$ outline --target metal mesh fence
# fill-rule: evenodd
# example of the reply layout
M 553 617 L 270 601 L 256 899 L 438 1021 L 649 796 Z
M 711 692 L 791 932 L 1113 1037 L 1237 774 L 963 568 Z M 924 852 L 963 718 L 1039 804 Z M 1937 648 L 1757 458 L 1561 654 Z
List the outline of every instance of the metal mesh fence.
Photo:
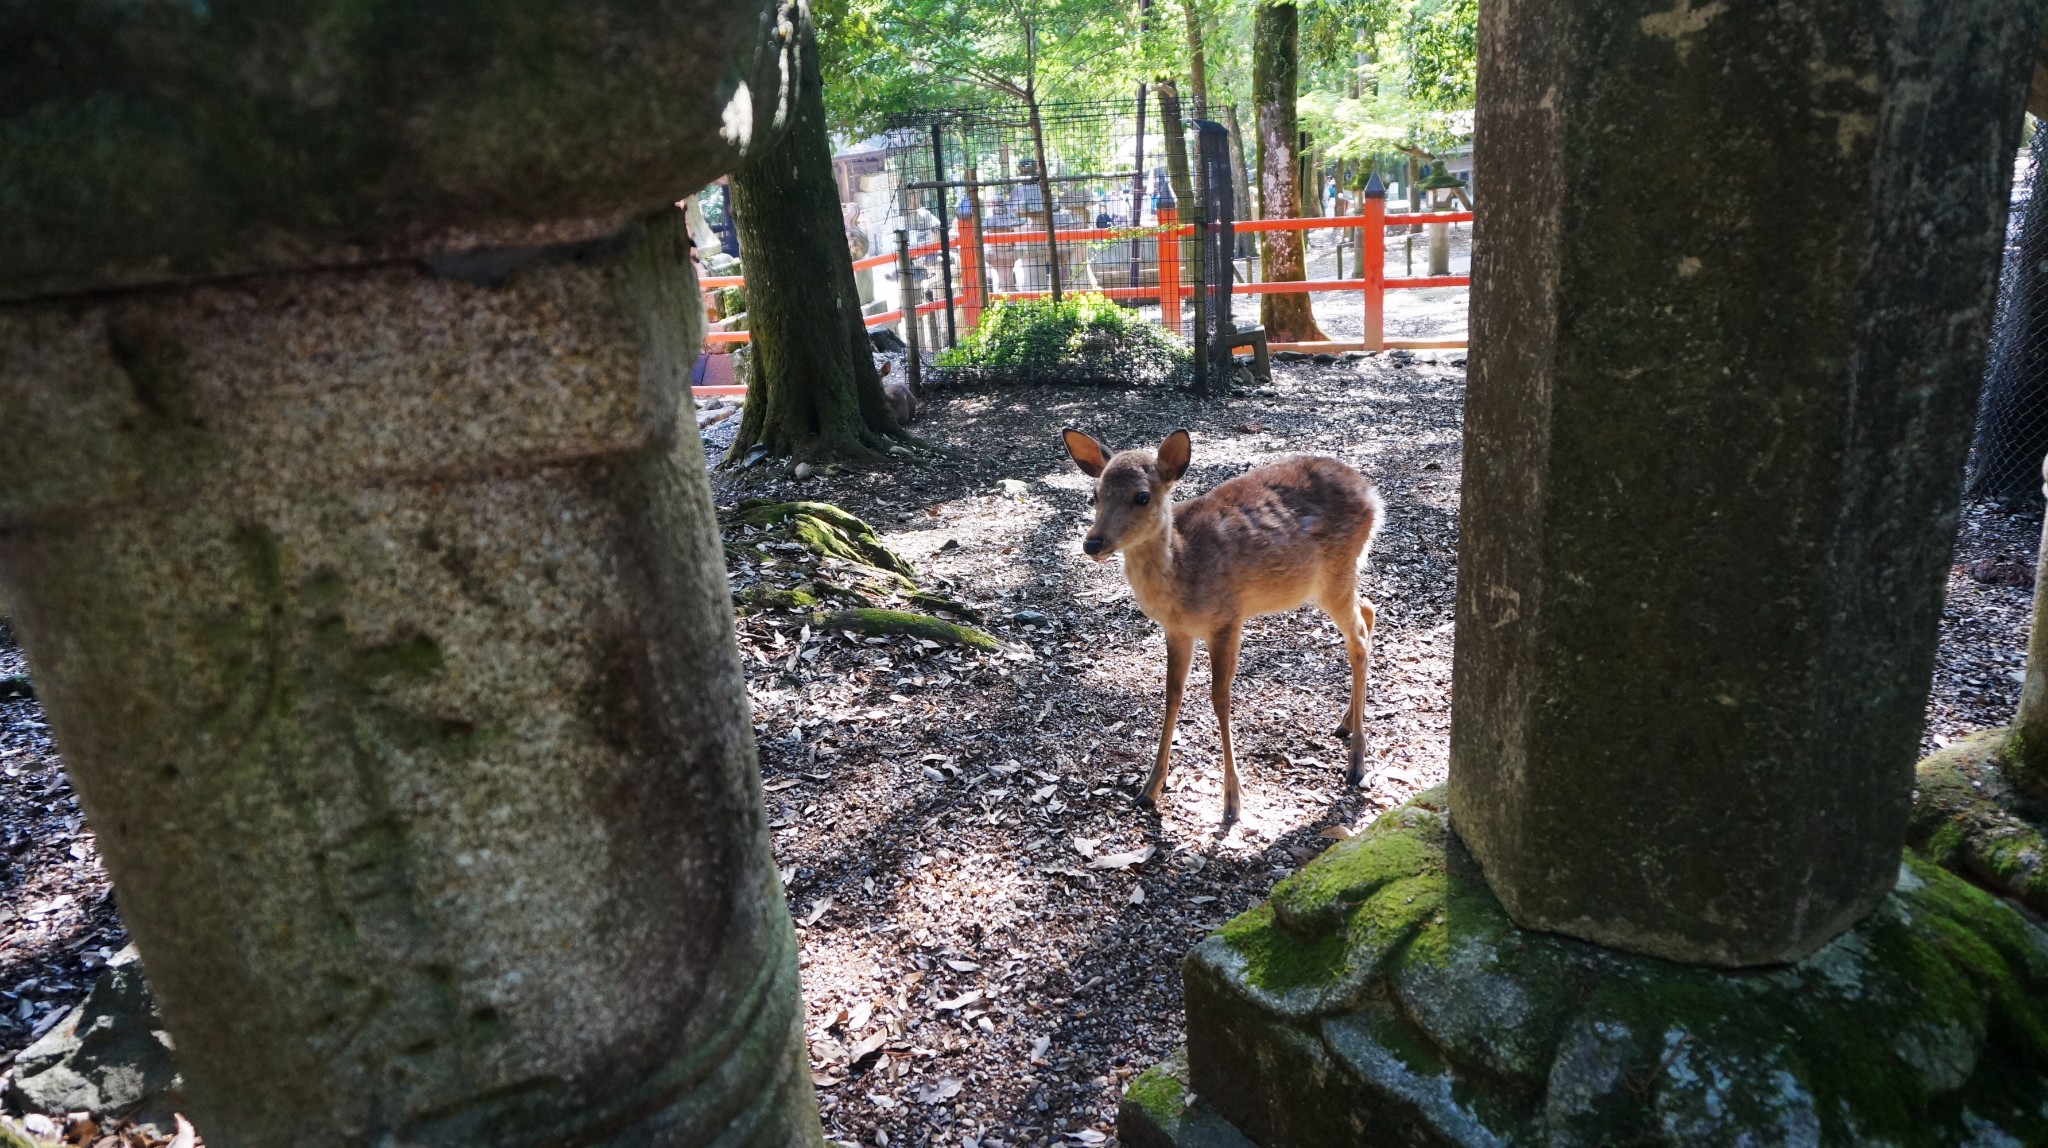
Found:
M 2041 500 L 2042 458 L 2048 451 L 2048 196 L 2036 195 L 2044 155 L 2048 155 L 2048 131 L 2038 130 L 2016 176 L 2008 224 L 1997 308 L 1966 488 L 1969 496 L 2035 504 Z
M 1002 298 L 1102 293 L 1185 338 L 1192 338 L 1195 245 L 1166 230 L 1193 217 L 1196 134 L 1191 118 L 1169 139 L 1156 89 L 1141 100 L 1040 105 L 1036 132 L 1026 107 L 955 109 L 900 119 L 884 136 L 887 157 L 881 171 L 863 178 L 852 227 L 863 231 L 872 250 L 893 249 L 900 228 L 916 251 L 912 295 L 932 308 L 924 317 L 925 347 L 947 346 L 970 326 L 979 310 Z M 874 272 L 890 310 L 901 300 L 894 266 Z M 1185 182 L 1176 176 L 1185 156 Z

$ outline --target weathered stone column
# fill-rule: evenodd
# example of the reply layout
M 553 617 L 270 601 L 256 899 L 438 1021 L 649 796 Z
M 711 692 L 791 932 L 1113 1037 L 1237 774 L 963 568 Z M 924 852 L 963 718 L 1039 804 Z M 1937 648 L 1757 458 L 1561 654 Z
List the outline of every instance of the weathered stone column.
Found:
M 1965 451 L 1989 322 L 2010 170 L 2037 23 L 2034 8 L 1982 0 L 1942 6 L 1816 2 L 1766 6 L 1500 4 L 1482 13 L 1479 139 L 1488 188 L 1477 222 L 1451 775 L 1453 823 L 1517 923 L 1677 960 L 1736 966 L 1798 959 L 1862 917 L 1895 882 Z
M 698 439 L 677 429 L 699 315 L 676 198 L 724 168 L 772 111 L 778 55 L 771 9 L 732 5 L 354 9 L 273 15 L 226 4 L 114 23 L 94 75 L 122 79 L 168 53 L 183 84 L 79 94 L 52 80 L 41 107 L 0 127 L 0 150 L 38 134 L 84 200 L 122 204 L 120 151 L 162 201 L 152 216 L 78 215 L 13 159 L 0 159 L 0 202 L 35 204 L 37 227 L 0 238 L 0 585 L 178 1049 L 199 1130 L 212 1145 L 806 1144 L 820 1139 L 802 1039 L 793 938 L 769 852 L 718 537 Z M 30 27 L 64 52 L 95 39 Z M 218 140 L 219 114 L 251 112 Z M 49 123 L 79 134 L 62 153 Z
M 1346 1146 L 1821 1144 L 2048 1140 L 2048 930 L 2008 903 L 1903 850 L 1913 769 L 1993 292 L 2008 177 L 2039 10 L 2000 1 L 1763 4 L 1504 0 L 1481 7 L 1478 207 L 1450 779 L 1331 848 L 1196 948 L 1184 965 L 1188 1047 L 1132 1082 L 1118 1124 L 1131 1148 Z

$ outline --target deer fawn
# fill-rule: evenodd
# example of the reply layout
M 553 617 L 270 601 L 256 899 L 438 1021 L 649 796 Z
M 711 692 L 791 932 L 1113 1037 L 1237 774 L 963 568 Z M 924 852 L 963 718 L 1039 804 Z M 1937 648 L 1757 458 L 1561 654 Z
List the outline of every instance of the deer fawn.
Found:
M 1224 770 L 1224 824 L 1239 816 L 1240 800 L 1231 736 L 1229 693 L 1237 663 L 1242 623 L 1247 617 L 1290 610 L 1312 600 L 1334 621 L 1345 638 L 1351 669 L 1351 700 L 1337 732 L 1349 740 L 1348 782 L 1358 784 L 1364 777 L 1363 709 L 1370 669 L 1370 643 L 1376 610 L 1357 593 L 1357 568 L 1383 516 L 1383 502 L 1370 482 L 1353 468 L 1329 457 L 1298 457 L 1257 467 L 1175 507 L 1171 488 L 1188 470 L 1192 445 L 1187 430 L 1175 430 L 1152 452 L 1131 449 L 1112 455 L 1091 436 L 1070 427 L 1063 432 L 1067 451 L 1082 471 L 1095 479 L 1093 522 L 1082 549 L 1099 562 L 1120 551 L 1125 555 L 1124 571 L 1140 608 L 1165 630 L 1168 657 L 1165 718 L 1156 761 L 1140 800 L 1157 805 L 1167 776 L 1172 738 L 1196 638 L 1207 641 L 1212 661 L 1211 701 L 1219 724 Z

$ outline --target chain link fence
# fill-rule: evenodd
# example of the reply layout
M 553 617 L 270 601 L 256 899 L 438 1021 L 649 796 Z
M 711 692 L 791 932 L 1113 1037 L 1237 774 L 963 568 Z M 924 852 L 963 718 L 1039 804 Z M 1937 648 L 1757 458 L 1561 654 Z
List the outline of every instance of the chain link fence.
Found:
M 1971 450 L 1966 489 L 1968 496 L 2031 505 L 2041 502 L 2042 460 L 2048 453 L 2048 195 L 2036 195 L 2044 155 L 2048 155 L 2048 131 L 2037 129 L 2017 172 L 2007 230 L 1997 308 L 1975 435 Z

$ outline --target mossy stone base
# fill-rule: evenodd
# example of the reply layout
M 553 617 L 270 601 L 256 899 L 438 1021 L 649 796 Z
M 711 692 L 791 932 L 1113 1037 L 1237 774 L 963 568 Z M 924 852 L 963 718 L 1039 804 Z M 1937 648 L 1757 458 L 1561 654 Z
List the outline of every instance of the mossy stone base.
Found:
M 1188 1087 L 1186 1051 L 1182 1048 L 1132 1081 L 1119 1107 L 1118 1128 L 1120 1141 L 1128 1148 L 1254 1148 L 1250 1141 L 1206 1106 Z
M 1908 844 L 1928 859 L 1997 894 L 2013 898 L 2037 914 L 2048 915 L 2048 819 L 2048 808 L 2031 799 L 2015 783 L 2013 764 L 2016 747 L 2012 731 L 1998 728 L 1965 738 L 1924 759 L 1916 769 L 1916 790 Z
M 1222 1120 L 1264 1148 L 1298 1145 L 1924 1144 L 2048 1142 L 2048 934 L 2008 904 L 1909 854 L 1893 889 L 1869 917 L 1801 963 L 1736 972 L 1676 964 L 1515 926 L 1449 828 L 1440 789 L 1383 816 L 1366 834 L 1338 844 L 1195 950 L 1186 963 L 1188 1042 L 1185 1077 L 1171 1063 L 1135 1081 L 1120 1125 L 1132 1144 L 1196 1144 L 1186 1112 Z

